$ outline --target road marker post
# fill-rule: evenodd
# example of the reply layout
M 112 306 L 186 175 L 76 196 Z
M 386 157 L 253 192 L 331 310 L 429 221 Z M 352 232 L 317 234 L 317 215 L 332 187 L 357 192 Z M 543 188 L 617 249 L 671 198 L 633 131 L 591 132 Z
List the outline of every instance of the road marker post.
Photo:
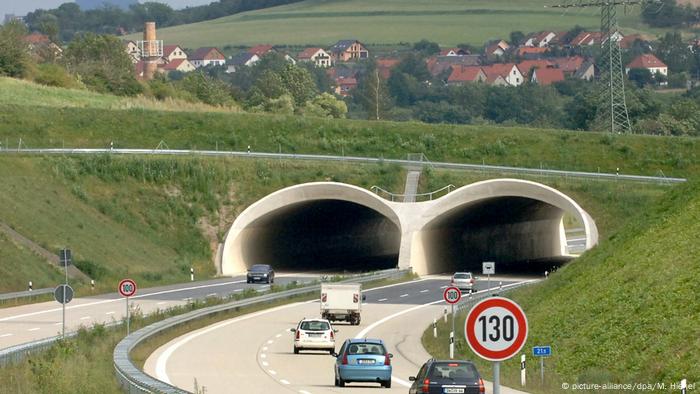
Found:
M 493 362 L 493 394 L 500 394 L 500 362 L 511 358 L 521 350 L 527 340 L 528 332 L 528 323 L 524 312 L 520 306 L 512 300 L 501 297 L 491 297 L 483 300 L 474 305 L 467 315 L 464 330 L 467 343 L 473 352 L 484 359 Z
M 118 291 L 121 296 L 125 298 L 126 304 L 126 313 L 125 320 L 126 318 L 127 337 L 130 333 L 130 319 L 129 298 L 135 294 L 137 289 L 136 283 L 130 279 L 124 279 L 119 282 Z
M 433 321 L 433 330 L 434 338 L 437 338 L 437 329 L 436 318 L 434 318 Z
M 526 358 L 525 354 L 522 354 L 521 357 L 521 386 L 526 386 Z
M 447 309 L 445 306 L 443 315 L 444 319 L 444 322 L 447 323 Z
M 29 292 L 33 291 L 33 285 L 32 281 L 29 281 L 28 286 L 28 291 L 31 291 Z
M 191 281 L 194 281 L 194 269 L 192 266 L 190 270 L 191 276 Z
M 680 384 L 681 388 L 681 394 L 687 394 L 687 381 L 686 379 L 682 379 Z

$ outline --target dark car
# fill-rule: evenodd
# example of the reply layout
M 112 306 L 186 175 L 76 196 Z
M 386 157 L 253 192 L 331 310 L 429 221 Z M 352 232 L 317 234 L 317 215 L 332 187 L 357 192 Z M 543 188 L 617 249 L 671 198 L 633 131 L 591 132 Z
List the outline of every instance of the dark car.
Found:
M 256 264 L 249 268 L 247 275 L 247 283 L 260 282 L 264 282 L 269 284 L 274 283 L 274 271 L 270 265 L 264 264 Z
M 485 388 L 484 383 L 473 363 L 469 361 L 455 360 L 440 360 L 430 359 L 419 370 L 418 375 L 409 377 L 409 380 L 413 382 L 408 393 L 413 394 L 426 393 L 443 394 L 481 394 L 485 393 Z

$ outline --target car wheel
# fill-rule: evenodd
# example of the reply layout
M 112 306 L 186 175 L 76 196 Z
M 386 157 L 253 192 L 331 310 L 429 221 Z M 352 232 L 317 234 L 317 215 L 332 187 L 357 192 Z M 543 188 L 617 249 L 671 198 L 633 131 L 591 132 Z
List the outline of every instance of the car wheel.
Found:
M 386 388 L 391 388 L 391 379 L 389 380 L 384 382 L 383 381 L 381 385 Z
M 334 386 L 336 387 L 340 386 L 339 385 L 338 377 L 336 375 L 334 378 Z
M 299 354 L 299 349 L 296 347 L 294 347 L 293 352 L 294 350 L 294 354 Z
M 342 379 L 343 378 L 339 376 L 338 379 L 338 387 L 345 387 L 346 382 Z
M 329 354 L 333 355 L 332 354 L 336 351 L 333 349 L 329 349 Z

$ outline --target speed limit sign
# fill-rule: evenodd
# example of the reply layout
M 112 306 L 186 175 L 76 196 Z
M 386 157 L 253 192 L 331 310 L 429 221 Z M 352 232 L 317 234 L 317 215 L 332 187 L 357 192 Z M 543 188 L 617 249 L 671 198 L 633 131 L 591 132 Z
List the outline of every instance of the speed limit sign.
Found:
M 461 291 L 456 287 L 447 287 L 443 294 L 444 301 L 450 304 L 455 304 L 459 302 L 461 298 Z
M 519 352 L 526 342 L 528 333 L 528 325 L 526 316 L 521 307 L 516 303 L 506 298 L 498 297 L 492 297 L 479 302 L 470 310 L 465 322 L 465 336 L 468 344 L 475 353 L 486 360 L 495 361 L 502 361 L 510 358 Z
M 118 290 L 121 296 L 125 297 L 129 297 L 133 296 L 136 292 L 137 288 L 136 284 L 133 280 L 129 279 L 124 279 L 120 281 L 118 286 Z

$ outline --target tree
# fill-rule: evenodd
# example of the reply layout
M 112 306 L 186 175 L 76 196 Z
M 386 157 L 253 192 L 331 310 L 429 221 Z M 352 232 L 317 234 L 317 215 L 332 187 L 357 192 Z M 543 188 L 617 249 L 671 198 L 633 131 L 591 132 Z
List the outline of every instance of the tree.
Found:
M 634 68 L 629 70 L 628 75 L 629 80 L 635 83 L 637 87 L 641 88 L 645 86 L 654 84 L 654 77 L 648 69 L 642 68 Z
M 387 114 L 390 110 L 392 105 L 387 85 L 380 75 L 374 63 L 369 63 L 367 69 L 363 72 L 358 81 L 358 87 L 355 92 L 354 97 L 357 103 L 367 111 L 368 118 L 374 120 L 384 119 Z
M 420 41 L 413 44 L 413 51 L 418 52 L 423 56 L 430 56 L 436 54 L 440 52 L 440 47 L 437 43 L 433 42 L 424 39 Z
M 73 40 L 67 48 L 64 54 L 63 61 L 68 71 L 76 75 L 89 87 L 100 92 L 107 92 L 119 95 L 135 95 L 142 92 L 143 88 L 136 79 L 133 66 L 128 55 L 124 50 L 121 42 L 117 37 L 109 35 L 98 35 L 91 33 L 86 33 Z
M 344 118 L 346 115 L 348 110 L 345 102 L 328 93 L 322 93 L 306 103 L 303 109 L 303 114 L 306 115 L 321 117 L 338 118 Z
M 668 65 L 669 71 L 674 73 L 683 72 L 688 72 L 692 71 L 694 59 L 691 51 L 679 32 L 668 32 L 659 40 L 658 47 L 655 54 Z
M 524 33 L 520 31 L 514 31 L 510 33 L 510 45 L 517 47 L 524 43 L 526 37 Z
M 297 107 L 303 106 L 307 101 L 314 97 L 317 93 L 316 85 L 309 72 L 305 69 L 289 63 L 285 68 L 281 75 L 282 86 L 286 91 L 290 93 Z
M 16 21 L 12 21 L 0 27 L 0 75 L 8 76 L 17 78 L 24 76 L 27 70 L 29 62 L 29 49 L 27 44 L 23 39 L 27 32 L 26 27 L 20 22 Z
M 190 93 L 200 101 L 210 105 L 223 106 L 231 105 L 234 103 L 230 93 L 229 86 L 223 82 L 213 78 L 200 72 L 191 72 L 183 80 L 179 81 L 179 85 L 184 90 Z

